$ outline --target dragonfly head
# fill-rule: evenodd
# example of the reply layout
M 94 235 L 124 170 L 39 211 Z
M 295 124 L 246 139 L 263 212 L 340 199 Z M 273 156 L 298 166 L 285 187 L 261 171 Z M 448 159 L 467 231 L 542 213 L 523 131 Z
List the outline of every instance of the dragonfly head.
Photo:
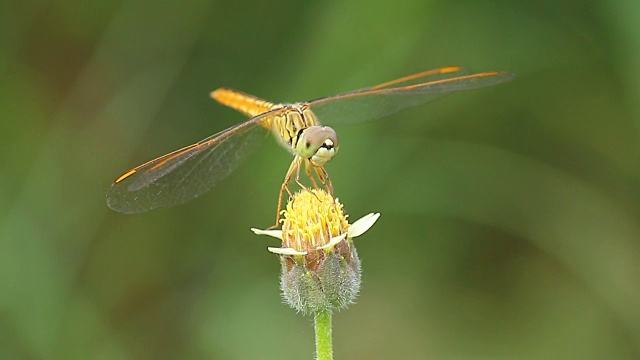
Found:
M 325 126 L 310 126 L 300 132 L 296 146 L 296 151 L 302 158 L 309 159 L 314 166 L 322 166 L 330 160 L 331 160 L 338 150 L 339 144 L 338 138 L 336 132 L 332 128 Z

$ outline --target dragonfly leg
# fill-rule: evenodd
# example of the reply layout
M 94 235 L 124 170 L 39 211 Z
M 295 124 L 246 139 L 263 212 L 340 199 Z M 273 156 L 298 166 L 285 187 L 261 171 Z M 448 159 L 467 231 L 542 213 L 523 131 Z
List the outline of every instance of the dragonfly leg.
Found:
M 282 201 L 285 190 L 291 199 L 293 195 L 288 185 L 289 184 L 294 173 L 299 172 L 300 164 L 300 158 L 296 156 L 290 165 L 289 169 L 288 169 L 281 187 L 279 192 L 277 209 L 275 225 L 269 228 L 270 229 L 277 228 L 280 224 L 280 219 L 282 207 Z
M 305 170 L 306 174 L 310 180 L 312 184 L 313 188 L 318 189 L 320 189 L 319 188 L 314 177 L 311 172 L 311 164 L 308 160 L 305 164 Z M 320 179 L 321 181 L 323 180 L 321 179 Z
M 298 163 L 298 168 L 296 171 L 296 179 L 295 177 L 296 183 L 301 189 L 307 191 L 311 193 L 318 199 L 318 195 L 316 194 L 304 184 L 300 180 L 300 163 Z M 308 173 L 314 188 L 318 189 L 318 185 L 311 175 L 311 171 L 309 169 Z M 309 165 L 308 160 L 306 166 L 307 168 Z
M 333 186 L 329 175 L 325 168 L 322 166 L 316 166 L 318 167 L 314 167 L 314 169 L 317 175 L 321 182 L 325 187 L 328 193 L 333 196 Z

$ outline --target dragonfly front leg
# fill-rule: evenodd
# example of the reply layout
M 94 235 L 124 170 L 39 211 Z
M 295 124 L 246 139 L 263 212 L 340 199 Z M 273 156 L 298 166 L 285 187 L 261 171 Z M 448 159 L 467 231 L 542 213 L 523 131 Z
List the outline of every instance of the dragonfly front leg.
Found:
M 285 190 L 291 199 L 294 196 L 288 186 L 294 173 L 298 174 L 300 166 L 300 157 L 296 156 L 290 165 L 289 169 L 288 169 L 283 182 L 279 192 L 276 219 L 275 225 L 268 228 L 270 229 L 277 228 L 280 224 L 280 219 L 282 207 L 282 201 Z
M 333 196 L 333 186 L 330 178 L 328 173 L 324 167 L 322 166 L 314 166 L 314 169 L 317 175 L 321 182 L 325 187 L 328 193 L 332 196 Z
M 306 186 L 300 181 L 300 168 L 301 164 L 299 162 L 297 167 L 295 181 L 302 190 L 308 191 L 313 194 L 313 192 Z M 310 173 L 310 171 L 306 171 L 309 176 L 311 180 L 313 187 L 317 189 L 317 185 Z M 307 169 L 309 165 L 307 160 L 306 168 L 307 166 Z
M 312 166 L 310 162 L 308 161 L 306 161 L 305 166 L 305 170 L 306 174 L 310 180 L 311 183 L 314 189 L 319 189 L 319 188 L 314 177 L 311 172 L 311 168 Z M 322 182 L 322 179 L 319 180 Z
M 306 186 L 300 181 L 300 163 L 298 163 L 298 168 L 297 168 L 295 180 L 298 185 L 302 190 L 310 192 L 312 194 L 319 200 L 318 195 Z M 309 169 L 310 163 L 307 159 L 306 162 L 305 166 L 306 170 L 305 170 L 311 181 L 314 188 L 317 190 L 318 188 L 317 184 L 311 173 Z
M 280 221 L 282 206 L 282 201 L 285 190 L 291 199 L 293 195 L 288 185 L 290 183 L 293 176 L 295 173 L 295 177 L 294 179 L 296 183 L 301 189 L 318 196 L 300 181 L 300 172 L 302 157 L 296 156 L 290 165 L 280 189 L 277 208 L 276 221 L 274 225 L 268 228 L 271 229 L 276 228 L 280 225 Z M 309 164 L 307 162 L 306 172 L 309 177 L 310 178 L 314 188 L 318 188 L 317 184 L 314 179 L 309 168 Z M 316 168 L 316 173 L 317 173 L 323 185 L 327 186 L 325 179 L 329 177 L 325 170 L 323 177 L 318 173 Z M 329 186 L 330 192 L 332 195 L 332 186 Z

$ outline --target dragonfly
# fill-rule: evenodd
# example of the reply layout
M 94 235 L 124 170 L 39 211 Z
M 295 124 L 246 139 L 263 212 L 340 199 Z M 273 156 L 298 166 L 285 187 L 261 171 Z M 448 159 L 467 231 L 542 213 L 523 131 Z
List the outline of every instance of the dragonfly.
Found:
M 336 155 L 339 148 L 337 132 L 332 128 L 321 124 L 320 119 L 335 124 L 346 124 L 369 121 L 388 116 L 406 109 L 427 103 L 451 93 L 490 86 L 508 81 L 515 76 L 511 73 L 492 71 L 470 73 L 458 66 L 450 66 L 422 72 L 366 88 L 304 102 L 290 103 L 274 103 L 229 88 L 220 88 L 210 93 L 213 99 L 247 115 L 250 119 L 208 137 L 200 141 L 151 160 L 128 171 L 116 178 L 107 193 L 107 203 L 110 208 L 123 213 L 139 213 L 158 208 L 169 207 L 187 202 L 204 194 L 233 172 L 242 160 L 259 147 L 263 140 L 271 132 L 282 146 L 289 150 L 294 157 L 286 173 L 279 195 L 276 226 L 279 218 L 283 195 L 285 191 L 291 196 L 289 184 L 293 178 L 301 188 L 308 189 L 299 179 L 302 164 L 314 188 L 318 187 L 313 175 L 332 195 L 333 187 L 324 165 Z

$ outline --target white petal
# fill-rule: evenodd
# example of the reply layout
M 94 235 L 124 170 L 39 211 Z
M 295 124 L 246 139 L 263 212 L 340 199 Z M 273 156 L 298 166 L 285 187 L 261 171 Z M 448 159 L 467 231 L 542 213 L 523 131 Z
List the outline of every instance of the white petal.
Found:
M 380 213 L 371 213 L 364 216 L 358 220 L 353 223 L 348 229 L 348 237 L 353 238 L 361 235 L 374 225 L 377 220 L 380 216 Z
M 334 247 L 337 244 L 343 240 L 347 237 L 347 233 L 345 233 L 331 239 L 330 242 L 322 246 L 315 248 L 319 250 L 321 249 L 325 249 Z
M 264 235 L 271 236 L 278 239 L 282 240 L 282 230 L 262 230 L 254 228 L 251 228 L 251 229 L 255 234 L 260 235 Z
M 276 254 L 285 255 L 305 255 L 308 253 L 306 252 L 301 252 L 296 250 L 292 248 L 282 248 L 268 247 L 268 251 L 269 251 Z

